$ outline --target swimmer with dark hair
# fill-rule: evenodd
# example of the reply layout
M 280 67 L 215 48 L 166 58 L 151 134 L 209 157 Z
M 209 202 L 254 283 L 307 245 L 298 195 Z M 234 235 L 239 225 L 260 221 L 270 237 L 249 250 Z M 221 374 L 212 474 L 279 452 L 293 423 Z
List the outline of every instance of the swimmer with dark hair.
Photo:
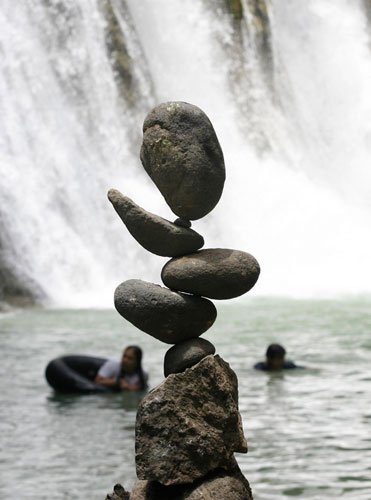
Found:
M 142 351 L 139 346 L 132 345 L 125 348 L 121 360 L 109 360 L 101 366 L 95 379 L 95 383 L 107 387 L 121 391 L 139 391 L 148 389 L 147 388 L 148 373 L 142 368 Z
M 268 346 L 266 353 L 266 360 L 259 362 L 254 365 L 254 368 L 258 370 L 269 371 L 277 371 L 285 369 L 303 369 L 304 367 L 296 365 L 294 362 L 285 360 L 286 351 L 284 347 L 278 344 L 272 344 Z

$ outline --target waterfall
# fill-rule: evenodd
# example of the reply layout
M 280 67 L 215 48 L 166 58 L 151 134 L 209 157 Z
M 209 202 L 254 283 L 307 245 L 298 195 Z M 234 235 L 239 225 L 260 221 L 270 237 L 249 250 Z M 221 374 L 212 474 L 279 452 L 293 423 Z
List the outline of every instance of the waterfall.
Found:
M 310 0 L 298 8 L 294 0 L 245 0 L 230 2 L 226 0 L 80 0 L 26 0 L 20 4 L 5 0 L 0 9 L 0 44 L 3 77 L 0 81 L 0 280 L 0 291 L 7 297 L 15 294 L 29 296 L 46 305 L 75 307 L 111 305 L 114 287 L 125 279 L 138 277 L 159 283 L 160 270 L 166 259 L 148 255 L 130 236 L 105 197 L 109 187 L 117 188 L 148 210 L 174 221 L 174 216 L 140 165 L 139 156 L 142 123 L 147 111 L 157 103 L 170 100 L 188 101 L 202 108 L 211 119 L 225 155 L 227 178 L 223 198 L 212 213 L 192 226 L 205 237 L 206 247 L 231 247 L 251 252 L 259 261 L 263 271 L 252 295 L 318 296 L 370 292 L 370 171 L 368 164 L 371 152 L 371 80 L 370 27 L 364 0 Z
M 125 9 L 115 9 L 112 3 L 65 0 L 25 1 L 19 6 L 8 1 L 1 14 L 1 52 L 5 55 L 1 93 L 1 130 L 2 144 L 0 228 L 1 257 L 4 279 L 47 304 L 72 306 L 111 304 L 114 284 L 125 277 L 134 264 L 141 268 L 148 260 L 139 251 L 137 256 L 126 245 L 130 240 L 106 199 L 106 190 L 125 181 L 132 191 L 140 189 L 145 198 L 147 181 L 135 158 L 139 146 L 141 122 L 146 110 L 154 104 L 151 86 L 133 28 L 125 17 Z M 119 37 L 118 25 L 127 39 L 129 77 L 120 83 L 115 48 L 109 49 Z M 148 197 L 154 196 L 148 188 Z

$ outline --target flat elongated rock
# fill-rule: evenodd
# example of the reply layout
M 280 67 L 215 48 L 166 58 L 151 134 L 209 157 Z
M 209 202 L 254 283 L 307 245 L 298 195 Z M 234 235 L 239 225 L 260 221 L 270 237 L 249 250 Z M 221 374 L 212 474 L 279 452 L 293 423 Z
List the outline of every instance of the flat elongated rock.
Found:
M 205 249 L 192 254 L 170 260 L 163 268 L 161 276 L 164 284 L 172 289 L 216 299 L 229 299 L 242 295 L 250 290 L 255 284 L 259 276 L 260 270 L 259 264 L 253 256 L 245 252 L 227 249 Z
M 215 346 L 210 342 L 202 338 L 194 338 L 179 343 L 172 347 L 166 352 L 164 362 L 164 373 L 165 377 L 172 373 L 179 373 L 196 364 L 202 359 L 207 356 L 215 353 Z
M 247 452 L 247 446 L 243 433 L 241 419 L 238 409 L 237 377 L 226 362 L 218 356 L 207 356 L 194 366 L 182 373 L 169 375 L 165 380 L 142 400 L 138 408 L 136 424 L 136 468 L 138 478 L 157 481 L 164 485 L 191 483 L 211 471 L 221 467 L 227 469 L 234 452 Z
M 139 280 L 129 280 L 122 283 L 116 288 L 114 299 L 116 308 L 119 313 L 136 327 L 163 342 L 171 344 L 175 344 L 187 339 L 197 337 L 210 328 L 216 319 L 217 313 L 214 304 L 209 300 L 194 296 L 178 293 L 154 284 Z
M 225 176 L 225 170 L 223 154 L 211 122 L 202 110 L 195 106 L 184 102 L 167 102 L 155 107 L 146 117 L 143 127 L 143 140 L 140 154 L 143 166 L 162 194 L 173 212 L 179 217 L 190 220 L 195 220 L 204 216 L 212 210 L 219 201 L 224 186 Z
M 108 191 L 108 197 L 120 217 L 133 237 L 147 250 L 157 255 L 173 257 L 182 255 L 196 251 L 203 246 L 204 240 L 202 236 L 191 229 L 186 228 L 162 218 L 145 210 L 136 204 L 130 198 L 123 196 L 118 190 L 112 189 Z

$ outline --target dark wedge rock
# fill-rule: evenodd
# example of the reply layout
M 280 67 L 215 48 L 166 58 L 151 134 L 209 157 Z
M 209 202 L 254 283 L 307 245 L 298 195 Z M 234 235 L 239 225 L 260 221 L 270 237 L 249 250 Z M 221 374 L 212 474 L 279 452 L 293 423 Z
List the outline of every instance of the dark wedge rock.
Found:
M 116 288 L 114 299 L 117 311 L 126 319 L 139 329 L 165 343 L 175 344 L 187 339 L 199 336 L 211 327 L 217 316 L 216 308 L 212 302 L 203 298 L 175 292 L 157 285 L 140 280 L 133 279 L 124 282 Z
M 154 108 L 146 117 L 143 127 L 143 140 L 141 150 L 141 158 L 143 166 L 162 194 L 173 212 L 179 217 L 189 220 L 194 220 L 202 218 L 214 208 L 220 199 L 223 190 L 225 178 L 225 170 L 223 154 L 211 122 L 201 109 L 193 105 L 183 102 L 166 102 Z
M 202 247 L 204 243 L 203 237 L 193 230 L 169 221 L 147 211 L 136 204 L 129 198 L 114 189 L 108 191 L 108 197 L 116 211 L 133 237 L 147 250 L 157 255 L 172 257 L 184 255 L 195 251 Z
M 161 276 L 164 284 L 170 288 L 176 290 L 203 296 L 214 299 L 230 299 L 242 295 L 250 290 L 255 284 L 259 276 L 260 270 L 259 264 L 253 256 L 245 252 L 227 249 L 206 249 L 185 256 L 173 259 L 164 266 Z

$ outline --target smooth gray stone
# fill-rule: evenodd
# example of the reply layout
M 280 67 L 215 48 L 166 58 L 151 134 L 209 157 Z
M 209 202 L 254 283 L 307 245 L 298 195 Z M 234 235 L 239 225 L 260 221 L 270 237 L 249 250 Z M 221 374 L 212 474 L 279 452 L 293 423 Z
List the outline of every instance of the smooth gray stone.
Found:
M 179 217 L 190 220 L 195 220 L 203 217 L 215 207 L 219 200 L 223 190 L 225 178 L 225 170 L 223 154 L 211 122 L 201 109 L 193 105 L 183 102 L 166 102 L 155 107 L 146 117 L 143 127 L 143 139 L 140 156 L 143 166 L 162 194 L 173 212 Z
M 172 257 L 178 256 L 193 252 L 202 247 L 204 243 L 203 237 L 199 234 L 191 229 L 186 228 L 162 218 L 145 210 L 136 204 L 129 198 L 121 194 L 118 190 L 110 189 L 108 193 L 108 197 L 116 211 L 133 237 L 147 250 L 157 255 Z
M 170 375 L 141 401 L 138 408 L 136 422 L 136 470 L 138 479 L 142 479 L 157 481 L 166 486 L 177 484 L 191 483 L 220 467 L 228 470 L 234 452 L 247 453 L 247 444 L 243 433 L 241 417 L 238 408 L 238 384 L 236 375 L 226 362 L 217 356 L 206 356 L 198 363 L 184 372 Z
M 145 281 L 132 279 L 121 283 L 115 290 L 114 300 L 117 311 L 126 319 L 139 329 L 165 343 L 175 344 L 187 339 L 199 336 L 211 327 L 217 316 L 216 308 L 212 302 L 203 298 L 179 293 Z
M 215 353 L 215 346 L 207 340 L 202 338 L 194 338 L 179 343 L 172 347 L 166 352 L 164 360 L 164 373 L 165 377 L 172 373 L 179 373 L 185 371 L 185 369 L 197 364 L 200 360 L 207 356 Z
M 229 299 L 242 295 L 250 290 L 255 284 L 259 276 L 260 270 L 259 264 L 253 256 L 245 252 L 228 249 L 205 249 L 192 254 L 170 260 L 162 270 L 161 277 L 164 284 L 174 290 L 190 293 L 214 299 Z
M 191 222 L 188 220 L 182 218 L 178 218 L 174 221 L 174 225 L 175 224 L 182 227 L 186 228 L 190 228 L 191 226 Z

